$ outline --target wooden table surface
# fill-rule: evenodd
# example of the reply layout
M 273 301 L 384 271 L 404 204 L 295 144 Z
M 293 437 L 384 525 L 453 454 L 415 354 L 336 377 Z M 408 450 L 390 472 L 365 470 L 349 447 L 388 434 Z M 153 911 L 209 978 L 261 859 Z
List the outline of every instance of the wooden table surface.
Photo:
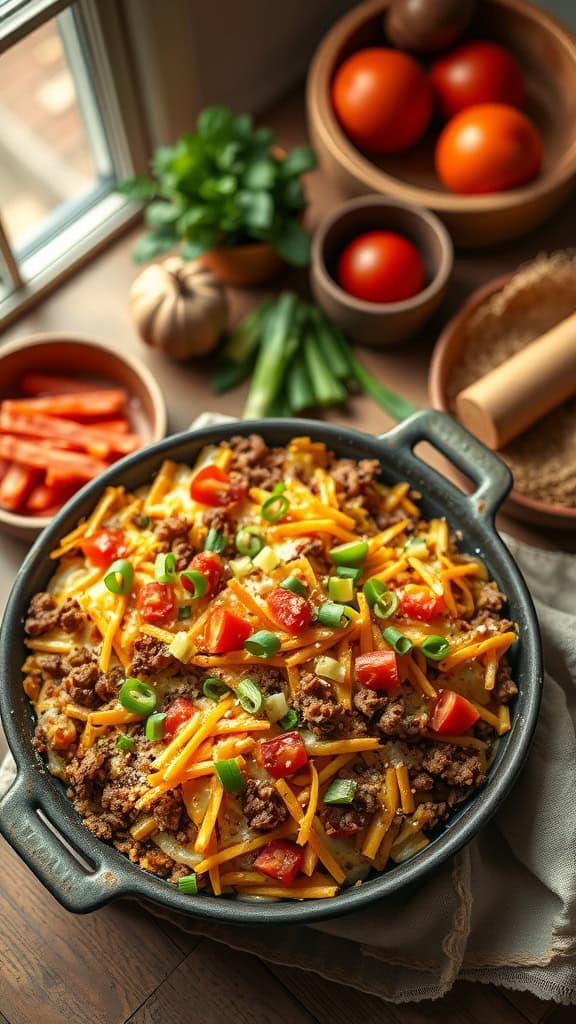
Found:
M 524 994 L 461 983 L 441 1002 L 395 1007 L 303 972 L 281 968 L 171 929 L 131 903 L 111 906 L 82 919 L 69 914 L 47 893 L 4 841 L 0 841 L 0 1024 L 59 1024 L 73 1020 L 75 1024 L 191 1024 L 196 1021 L 208 1024 L 262 1024 L 273 1021 L 283 1024 L 378 1022 L 465 1024 L 525 1024 L 574 1022 L 576 1010 L 556 1007 Z M 244 389 L 218 398 L 211 395 L 208 383 L 209 362 L 176 367 L 140 345 L 128 317 L 127 292 L 136 272 L 129 255 L 135 232 L 99 257 L 1 338 L 6 340 L 41 331 L 67 330 L 97 335 L 143 357 L 160 382 L 167 399 L 171 432 L 183 429 L 200 413 L 209 409 L 239 415 L 244 399 Z M 490 252 L 459 255 L 447 300 L 422 338 L 397 350 L 361 352 L 362 358 L 380 380 L 418 404 L 427 405 L 427 367 L 433 342 L 445 320 L 475 287 L 544 251 L 573 244 L 576 207 L 573 202 L 540 231 Z M 280 142 L 290 147 L 305 137 L 302 96 L 299 92 L 277 107 L 266 120 L 277 129 Z M 330 413 L 329 419 L 379 434 L 392 424 L 385 414 L 368 399 L 359 395 L 346 410 Z M 0 612 L 27 546 L 0 535 Z M 339 197 L 319 170 L 309 177 L 310 226 L 337 203 Z M 566 548 L 574 541 L 566 534 L 530 530 L 502 519 L 500 525 L 532 542 Z M 233 315 L 238 316 L 264 293 L 230 291 Z M 290 273 L 276 284 L 306 288 L 306 275 Z

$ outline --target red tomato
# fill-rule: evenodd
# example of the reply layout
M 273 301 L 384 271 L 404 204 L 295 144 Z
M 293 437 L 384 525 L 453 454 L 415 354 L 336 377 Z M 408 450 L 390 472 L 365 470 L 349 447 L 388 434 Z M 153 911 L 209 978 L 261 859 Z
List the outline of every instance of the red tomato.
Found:
M 267 599 L 268 606 L 273 616 L 286 631 L 292 634 L 299 634 L 309 626 L 312 619 L 311 610 L 305 598 L 288 590 L 277 588 L 270 593 Z
M 217 591 L 223 575 L 224 567 L 221 557 L 216 552 L 202 552 L 195 555 L 192 559 L 188 568 L 201 573 L 207 579 L 207 595 L 211 596 Z M 185 577 L 181 577 L 181 582 L 185 589 L 194 592 L 194 586 Z
M 485 103 L 501 103 L 516 107 L 523 106 L 526 92 L 522 70 L 515 58 L 503 47 L 491 42 L 478 41 L 465 43 L 440 58 L 433 64 L 430 77 L 440 105 L 443 116 L 447 119 L 470 106 Z
M 541 138 L 533 123 L 521 112 L 509 106 L 494 103 L 472 106 L 458 114 L 445 126 L 437 142 L 435 154 L 436 172 L 447 189 L 462 194 L 487 194 L 514 188 L 531 180 L 539 173 L 542 163 L 543 150 Z
M 392 690 L 399 684 L 398 666 L 396 653 L 392 650 L 380 650 L 360 655 L 355 660 L 354 667 L 357 680 L 362 685 L 373 690 Z
M 293 730 L 267 741 L 261 741 L 260 748 L 263 765 L 273 778 L 285 778 L 293 774 L 307 763 L 308 757 L 305 746 L 299 733 Z
M 277 880 L 286 885 L 290 885 L 301 870 L 304 858 L 304 851 L 294 843 L 286 840 L 278 839 L 272 841 L 263 848 L 254 862 L 255 868 L 268 876 Z
M 425 288 L 425 270 L 421 255 L 412 243 L 402 236 L 389 231 L 371 231 L 359 236 L 347 245 L 340 257 L 337 268 L 337 281 L 345 291 L 361 300 L 378 303 L 393 303 L 409 298 Z
M 137 609 L 141 619 L 150 624 L 159 625 L 167 624 L 174 619 L 176 612 L 176 604 L 172 585 L 153 582 L 143 586 L 138 593 L 136 603 Z
M 431 119 L 433 107 L 433 90 L 425 73 L 413 58 L 399 51 L 385 48 L 369 48 L 354 53 L 343 62 L 337 70 L 332 85 L 332 101 L 335 112 L 345 132 L 356 145 L 371 152 L 382 154 L 400 152 L 409 148 L 425 133 Z
M 166 718 L 164 722 L 164 736 L 172 736 L 185 722 L 189 720 L 193 713 L 195 708 L 191 701 L 183 697 L 177 697 L 168 708 L 166 712 Z
M 125 556 L 127 550 L 124 531 L 114 527 L 98 531 L 90 537 L 82 539 L 79 544 L 87 559 L 94 565 L 105 569 L 115 560 Z
M 471 703 L 459 694 L 451 690 L 444 690 L 436 702 L 431 717 L 431 729 L 439 734 L 454 735 L 459 735 L 467 731 L 479 719 L 479 714 Z
M 444 597 L 435 595 L 429 588 L 414 585 L 406 588 L 400 595 L 400 602 L 399 609 L 400 613 L 418 621 L 428 622 L 438 617 L 445 609 Z
M 243 619 L 223 608 L 216 608 L 210 613 L 205 630 L 205 642 L 206 650 L 212 654 L 222 654 L 242 649 L 244 642 L 253 631 L 251 625 Z
M 241 499 L 246 493 L 246 486 L 240 481 L 232 478 L 225 472 L 215 465 L 208 465 L 199 471 L 191 481 L 190 490 L 192 499 L 202 504 L 214 507 L 224 506 Z

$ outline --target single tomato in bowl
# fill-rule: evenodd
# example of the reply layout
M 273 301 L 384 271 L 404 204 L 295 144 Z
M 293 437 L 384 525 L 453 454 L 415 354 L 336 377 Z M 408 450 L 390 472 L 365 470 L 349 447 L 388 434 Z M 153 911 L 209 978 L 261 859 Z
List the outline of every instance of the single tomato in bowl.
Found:
M 349 243 L 341 254 L 337 265 L 336 276 L 338 284 L 349 294 L 360 300 L 376 303 L 392 303 L 407 300 L 423 290 L 426 284 L 426 276 L 423 260 L 415 245 L 403 236 L 391 231 L 377 230 L 362 234 Z
M 471 107 L 459 113 L 445 126 L 438 139 L 435 152 L 435 163 L 438 176 L 448 190 L 463 194 L 488 194 L 507 190 L 525 184 L 537 176 L 542 166 L 543 146 L 539 132 L 527 116 L 513 107 L 495 103 L 486 103 Z
M 375 47 L 358 51 L 346 59 L 337 70 L 332 85 L 332 102 L 337 117 L 349 138 L 359 147 L 375 154 L 389 154 L 402 152 L 417 142 L 427 129 L 431 119 L 433 108 L 433 89 L 424 71 L 413 57 L 392 49 Z
M 463 110 L 475 105 L 485 103 L 501 103 L 520 108 L 524 105 L 526 91 L 523 72 L 516 58 L 502 46 L 488 41 L 470 41 L 459 46 L 436 60 L 431 69 L 430 76 L 442 115 L 448 119 Z

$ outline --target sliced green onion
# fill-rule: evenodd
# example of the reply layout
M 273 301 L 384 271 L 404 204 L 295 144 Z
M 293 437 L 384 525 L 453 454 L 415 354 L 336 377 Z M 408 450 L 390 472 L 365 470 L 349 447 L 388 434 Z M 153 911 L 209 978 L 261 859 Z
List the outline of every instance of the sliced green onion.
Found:
M 399 599 L 396 593 L 387 590 L 379 598 L 372 609 L 376 617 L 385 619 L 391 616 L 397 611 L 399 604 Z
M 285 694 L 282 692 L 276 692 L 265 698 L 264 705 L 266 714 L 269 720 L 274 723 L 285 717 L 288 713 L 289 709 Z
M 186 570 L 180 573 L 180 579 L 188 581 L 191 586 L 183 584 L 186 590 L 190 592 L 191 598 L 193 600 L 200 598 L 206 593 L 208 585 L 206 577 L 201 573 L 195 570 Z
M 244 786 L 244 780 L 236 759 L 232 758 L 227 760 L 218 761 L 214 761 L 214 770 L 225 791 L 234 793 L 242 790 Z
M 128 677 L 122 685 L 119 691 L 118 698 L 120 703 L 127 711 L 147 717 L 155 710 L 157 703 L 157 696 L 155 691 L 149 684 L 138 678 L 132 677 Z
M 346 608 L 343 604 L 330 601 L 328 601 L 319 606 L 317 613 L 317 620 L 322 625 L 335 628 L 343 628 L 349 625 L 349 620 L 346 614 Z
M 116 747 L 124 752 L 128 752 L 132 750 L 134 746 L 136 741 L 133 737 L 129 736 L 124 733 L 120 732 L 117 737 L 116 742 Z
M 258 528 L 254 526 L 243 526 L 237 533 L 235 539 L 235 543 L 238 553 L 252 558 L 258 554 L 265 546 L 265 540 Z
M 386 584 L 377 578 L 371 578 L 366 581 L 363 587 L 363 592 L 369 606 L 373 608 L 381 597 L 387 590 Z
M 137 514 L 133 520 L 135 526 L 140 529 L 144 530 L 149 528 L 151 524 L 151 519 L 149 515 L 143 514 Z
M 354 583 L 357 583 L 362 573 L 362 569 L 358 567 L 346 566 L 337 565 L 335 572 L 336 576 L 343 578 L 348 578 L 352 579 Z
M 277 722 L 282 731 L 291 731 L 298 725 L 298 715 L 294 709 L 290 709 L 286 715 Z
M 348 805 L 353 802 L 357 789 L 358 784 L 355 780 L 349 779 L 335 779 L 330 785 L 326 791 L 323 799 L 325 804 L 336 805 Z
M 134 570 L 131 563 L 126 559 L 120 559 L 113 562 L 110 566 L 107 573 L 104 577 L 104 581 L 105 585 L 109 591 L 117 595 L 124 594 L 128 594 L 131 590 L 134 578 Z
M 272 490 L 272 494 L 275 495 L 282 494 L 287 488 L 286 483 L 282 482 L 278 482 L 273 486 Z
M 178 620 L 181 621 L 186 620 L 190 618 L 192 613 L 191 605 L 182 605 L 178 610 Z
M 229 687 L 224 681 L 217 677 L 207 677 L 204 681 L 202 688 L 203 694 L 206 697 L 214 701 L 219 701 L 222 696 L 230 691 Z
M 383 630 L 382 633 L 383 637 L 390 646 L 394 649 L 397 654 L 402 655 L 406 654 L 411 650 L 413 645 L 411 640 L 394 627 L 390 626 Z
M 245 642 L 244 646 L 250 653 L 263 658 L 271 657 L 280 649 L 281 643 L 280 639 L 276 633 L 266 630 L 261 630 L 251 635 Z
M 289 500 L 282 494 L 273 494 L 262 504 L 260 512 L 262 518 L 269 522 L 276 522 L 285 516 L 289 508 Z
M 147 717 L 145 729 L 146 738 L 151 741 L 158 741 L 163 738 L 165 726 L 166 713 L 156 712 Z
M 353 602 L 355 598 L 355 594 L 354 581 L 350 578 L 345 578 L 334 576 L 329 578 L 328 583 L 328 592 L 329 598 L 333 601 L 345 604 Z
M 278 585 L 282 589 L 288 590 L 293 593 L 306 598 L 308 592 L 306 587 L 302 581 L 295 576 L 288 576 Z
M 208 532 L 204 546 L 204 551 L 211 551 L 220 554 L 224 553 L 228 545 L 228 539 L 225 534 L 211 527 Z
M 345 668 L 334 658 L 327 656 L 321 656 L 316 659 L 315 666 L 315 671 L 318 676 L 340 683 L 344 682 L 345 676 Z
M 197 895 L 198 891 L 198 886 L 197 877 L 195 873 L 190 874 L 190 875 L 183 877 L 178 880 L 178 888 L 181 893 L 192 895 Z
M 367 540 L 359 540 L 349 543 L 342 544 L 330 549 L 329 554 L 333 562 L 338 565 L 352 566 L 356 566 L 360 564 L 367 558 L 369 547 Z
M 429 635 L 419 646 L 419 650 L 429 659 L 435 661 L 441 661 L 450 654 L 451 646 L 447 639 L 439 635 Z
M 235 691 L 239 705 L 249 714 L 257 714 L 262 708 L 264 698 L 262 693 L 258 686 L 249 678 L 244 678 L 238 685 Z
M 175 582 L 176 576 L 176 559 L 173 552 L 159 553 L 156 558 L 154 569 L 155 578 L 157 582 L 166 584 Z
M 403 548 L 404 552 L 414 554 L 421 550 L 422 553 L 427 552 L 428 547 L 426 538 L 422 536 L 415 536 L 408 539 Z

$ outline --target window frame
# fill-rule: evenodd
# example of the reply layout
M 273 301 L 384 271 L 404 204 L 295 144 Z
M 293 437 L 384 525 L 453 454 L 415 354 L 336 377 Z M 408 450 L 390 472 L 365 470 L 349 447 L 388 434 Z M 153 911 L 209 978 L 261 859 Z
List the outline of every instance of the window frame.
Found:
M 2 211 L 0 206 L 0 274 L 9 287 L 0 297 L 0 328 L 6 327 L 140 218 L 141 207 L 112 191 L 113 177 L 121 178 L 146 171 L 150 145 L 139 101 L 136 77 L 128 59 L 130 52 L 121 7 L 115 0 L 5 0 L 0 6 L 0 55 L 47 21 L 64 13 L 81 51 L 80 65 L 76 69 L 89 87 L 90 101 L 94 98 L 94 110 L 88 111 L 87 124 L 98 108 L 98 129 L 95 136 L 97 143 L 103 133 L 113 169 L 112 178 L 89 196 L 71 203 L 47 218 L 46 226 L 17 259 L 2 224 Z

